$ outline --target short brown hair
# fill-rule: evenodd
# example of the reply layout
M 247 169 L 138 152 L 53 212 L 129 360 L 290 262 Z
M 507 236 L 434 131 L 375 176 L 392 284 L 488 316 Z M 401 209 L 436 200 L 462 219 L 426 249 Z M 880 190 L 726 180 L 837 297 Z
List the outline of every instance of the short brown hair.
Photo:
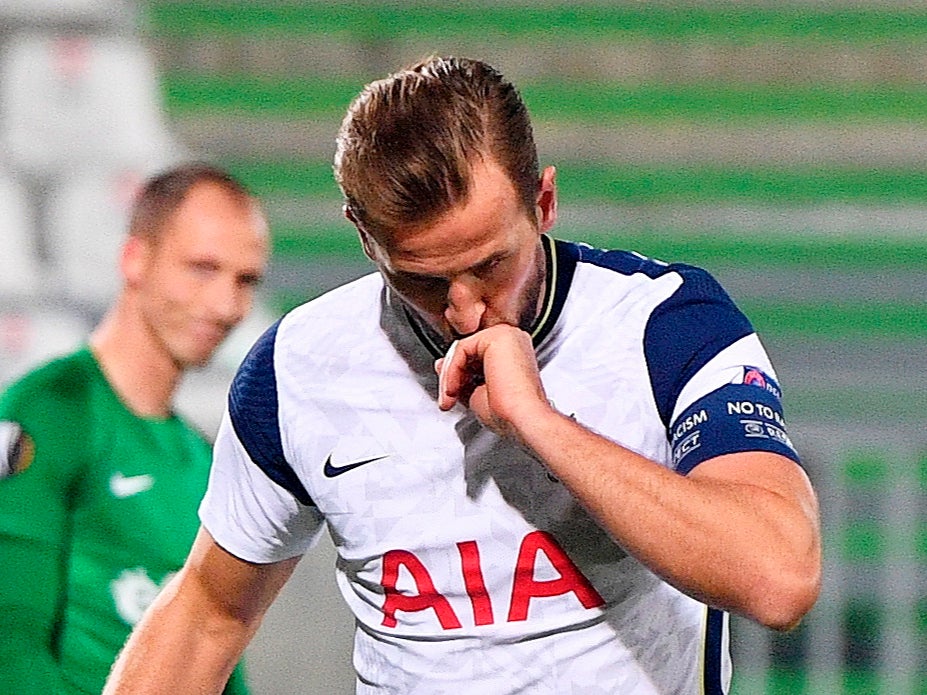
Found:
M 222 168 L 203 162 L 187 162 L 173 167 L 151 177 L 144 183 L 136 196 L 131 210 L 128 233 L 152 241 L 157 241 L 167 221 L 182 203 L 191 189 L 196 185 L 202 183 L 210 183 L 218 185 L 234 199 L 239 200 L 243 206 L 255 201 L 243 184 Z
M 476 159 L 491 159 L 501 166 L 512 182 L 529 216 L 534 220 L 539 176 L 537 153 L 528 111 L 514 86 L 490 65 L 477 60 L 435 56 L 366 86 L 350 106 L 339 131 L 334 166 L 335 176 L 344 195 L 346 207 L 361 227 L 375 235 L 399 228 L 428 224 L 468 198 L 471 182 L 471 169 Z

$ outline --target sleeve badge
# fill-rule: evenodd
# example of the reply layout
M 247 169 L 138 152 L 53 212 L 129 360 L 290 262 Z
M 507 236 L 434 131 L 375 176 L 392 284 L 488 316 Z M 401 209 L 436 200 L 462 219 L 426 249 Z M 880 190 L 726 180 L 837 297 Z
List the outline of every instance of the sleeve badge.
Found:
M 35 456 L 35 447 L 33 439 L 26 433 L 18 423 L 7 421 L 0 421 L 0 480 L 22 472 L 30 466 Z

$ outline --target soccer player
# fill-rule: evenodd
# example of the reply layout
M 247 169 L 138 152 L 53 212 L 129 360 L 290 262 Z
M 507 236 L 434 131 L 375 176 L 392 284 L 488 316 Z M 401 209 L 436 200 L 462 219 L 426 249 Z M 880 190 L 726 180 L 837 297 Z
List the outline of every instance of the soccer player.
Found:
M 59 695 L 100 692 L 114 659 L 130 631 L 159 590 L 182 565 L 198 529 L 197 508 L 206 485 L 211 456 L 210 443 L 172 410 L 172 398 L 186 369 L 205 364 L 226 335 L 250 310 L 256 285 L 265 271 L 269 240 L 265 220 L 256 200 L 224 170 L 193 162 L 173 168 L 147 181 L 137 198 L 119 263 L 123 281 L 119 295 L 84 347 L 32 371 L 8 387 L 0 399 L 0 692 L 9 695 Z M 247 693 L 242 673 L 236 669 L 225 692 Z
M 351 105 L 339 133 L 335 167 L 347 214 L 378 271 L 293 310 L 256 342 L 233 382 L 200 515 L 203 527 L 185 565 L 130 637 L 105 691 L 108 695 L 216 691 L 300 558 L 327 528 L 337 550 L 336 579 L 357 620 L 354 658 L 357 693 L 617 693 L 623 695 L 716 695 L 729 689 L 728 610 L 776 629 L 792 628 L 816 601 L 822 571 L 816 498 L 787 435 L 774 370 L 749 321 L 704 271 L 549 237 L 556 218 L 555 169 L 539 169 L 529 118 L 515 88 L 485 62 L 435 57 L 366 87 Z

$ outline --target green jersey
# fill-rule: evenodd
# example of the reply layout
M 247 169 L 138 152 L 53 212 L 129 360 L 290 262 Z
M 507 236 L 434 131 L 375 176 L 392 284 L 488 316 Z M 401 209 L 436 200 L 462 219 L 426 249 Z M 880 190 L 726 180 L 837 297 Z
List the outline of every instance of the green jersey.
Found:
M 112 664 L 133 626 L 162 586 L 182 566 L 199 525 L 197 509 L 206 485 L 211 455 L 209 443 L 178 416 L 162 419 L 137 417 L 117 397 L 88 347 L 44 365 L 12 384 L 0 398 L 0 691 L 6 695 L 100 692 Z M 240 667 L 225 692 L 246 693 Z

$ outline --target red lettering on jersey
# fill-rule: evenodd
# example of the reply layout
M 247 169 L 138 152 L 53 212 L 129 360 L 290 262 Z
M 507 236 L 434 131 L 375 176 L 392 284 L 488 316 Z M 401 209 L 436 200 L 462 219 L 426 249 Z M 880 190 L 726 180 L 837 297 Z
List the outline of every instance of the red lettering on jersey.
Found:
M 479 548 L 476 541 L 466 541 L 457 543 L 458 550 L 461 558 L 461 567 L 466 590 L 472 604 L 475 625 L 488 625 L 494 622 L 491 600 L 485 584 L 480 562 Z
M 461 628 L 461 624 L 448 600 L 436 590 L 427 569 L 413 553 L 401 550 L 391 550 L 384 555 L 382 583 L 385 593 L 383 627 L 394 627 L 398 624 L 395 615 L 397 611 L 415 612 L 430 608 L 434 610 L 443 629 Z M 411 575 L 419 592 L 416 596 L 400 594 L 396 586 L 401 565 L 405 567 Z
M 585 609 L 603 606 L 604 600 L 587 579 L 574 564 L 552 536 L 542 531 L 533 531 L 524 538 L 517 557 L 512 595 L 508 618 L 509 622 L 526 620 L 530 599 L 534 597 L 549 597 L 573 592 Z M 543 552 L 560 575 L 558 579 L 538 581 L 534 578 L 537 555 L 539 551 Z

